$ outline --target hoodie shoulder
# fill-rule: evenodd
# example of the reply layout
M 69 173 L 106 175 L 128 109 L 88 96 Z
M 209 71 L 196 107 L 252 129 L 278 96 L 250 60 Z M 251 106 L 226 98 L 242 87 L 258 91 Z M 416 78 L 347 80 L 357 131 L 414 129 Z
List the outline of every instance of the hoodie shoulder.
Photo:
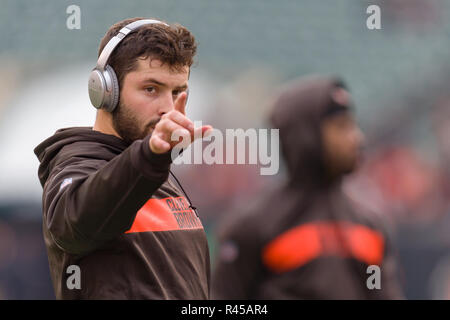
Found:
M 75 157 L 88 157 L 92 159 L 106 160 L 110 160 L 116 155 L 120 153 L 129 146 L 121 139 L 112 135 L 105 134 L 94 130 L 90 127 L 73 127 L 56 130 L 55 134 L 45 140 L 36 147 L 34 151 L 40 162 L 38 173 L 42 186 L 49 177 L 51 170 L 60 163 L 68 159 Z

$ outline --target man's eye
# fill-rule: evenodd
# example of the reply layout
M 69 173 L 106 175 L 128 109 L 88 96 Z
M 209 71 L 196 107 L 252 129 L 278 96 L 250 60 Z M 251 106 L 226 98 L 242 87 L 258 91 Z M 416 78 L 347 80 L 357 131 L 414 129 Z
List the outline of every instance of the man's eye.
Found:
M 175 90 L 171 93 L 175 96 L 177 96 L 182 92 L 179 90 Z
M 147 87 L 145 90 L 150 93 L 154 93 L 155 92 L 155 88 L 153 87 Z

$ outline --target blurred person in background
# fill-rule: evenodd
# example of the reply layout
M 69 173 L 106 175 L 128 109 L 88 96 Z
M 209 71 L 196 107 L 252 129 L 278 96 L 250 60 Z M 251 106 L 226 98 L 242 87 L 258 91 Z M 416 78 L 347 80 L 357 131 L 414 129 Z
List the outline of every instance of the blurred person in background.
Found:
M 272 111 L 271 120 L 273 128 L 279 128 L 281 148 L 288 168 L 289 181 L 270 194 L 261 196 L 256 204 L 241 213 L 232 216 L 223 223 L 218 236 L 219 250 L 213 275 L 212 294 L 213 299 L 392 299 L 403 298 L 403 294 L 397 279 L 396 260 L 391 243 L 388 227 L 381 218 L 347 195 L 342 188 L 342 181 L 345 175 L 355 170 L 360 159 L 363 136 L 354 118 L 350 95 L 342 79 L 323 76 L 311 76 L 297 81 L 281 94 Z M 380 288 L 368 288 L 369 265 L 377 265 L 380 269 Z
M 208 243 L 202 224 L 194 209 L 169 177 L 172 159 L 170 151 L 178 141 L 172 141 L 172 134 L 177 130 L 193 138 L 195 134 L 202 135 L 210 126 L 194 128 L 192 121 L 184 115 L 190 70 L 197 47 L 194 36 L 184 27 L 178 24 L 168 25 L 160 21 L 133 18 L 118 22 L 109 29 L 100 44 L 98 66 L 109 50 L 104 78 L 115 76 L 118 81 L 112 86 L 118 94 L 116 103 L 111 101 L 99 106 L 93 97 L 99 92 L 90 93 L 91 101 L 98 109 L 94 127 L 78 127 L 62 129 L 36 147 L 35 152 L 41 162 L 38 173 L 43 189 L 43 231 L 56 298 L 61 299 L 207 299 L 209 295 L 210 264 Z M 79 266 L 80 285 L 76 286 L 76 280 L 69 286 L 73 273 L 69 266 Z M 118 38 L 122 39 L 115 48 L 111 46 Z M 98 79 L 91 74 L 90 82 Z

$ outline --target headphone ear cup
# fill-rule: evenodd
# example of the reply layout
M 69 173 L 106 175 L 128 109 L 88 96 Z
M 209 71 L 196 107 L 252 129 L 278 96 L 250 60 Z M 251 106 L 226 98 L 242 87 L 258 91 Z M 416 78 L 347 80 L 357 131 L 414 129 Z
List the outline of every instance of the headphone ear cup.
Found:
M 119 101 L 119 85 L 117 77 L 112 67 L 108 65 L 106 65 L 105 69 L 105 73 L 110 81 L 111 87 L 111 92 L 109 95 L 109 99 L 108 103 L 105 103 L 104 108 L 105 110 L 112 113 L 117 106 Z
M 95 69 L 91 72 L 88 83 L 88 87 L 89 97 L 92 104 L 95 108 L 99 109 L 103 107 L 105 100 L 106 86 L 106 82 L 103 76 L 103 73 Z

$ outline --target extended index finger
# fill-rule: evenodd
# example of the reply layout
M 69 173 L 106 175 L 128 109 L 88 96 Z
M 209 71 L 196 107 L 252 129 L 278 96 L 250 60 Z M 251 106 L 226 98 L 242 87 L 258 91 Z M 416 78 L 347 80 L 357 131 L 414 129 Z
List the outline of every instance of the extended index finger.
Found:
M 185 104 L 186 106 L 187 93 L 185 92 L 181 92 L 175 101 L 174 105 L 174 109 L 185 115 Z

